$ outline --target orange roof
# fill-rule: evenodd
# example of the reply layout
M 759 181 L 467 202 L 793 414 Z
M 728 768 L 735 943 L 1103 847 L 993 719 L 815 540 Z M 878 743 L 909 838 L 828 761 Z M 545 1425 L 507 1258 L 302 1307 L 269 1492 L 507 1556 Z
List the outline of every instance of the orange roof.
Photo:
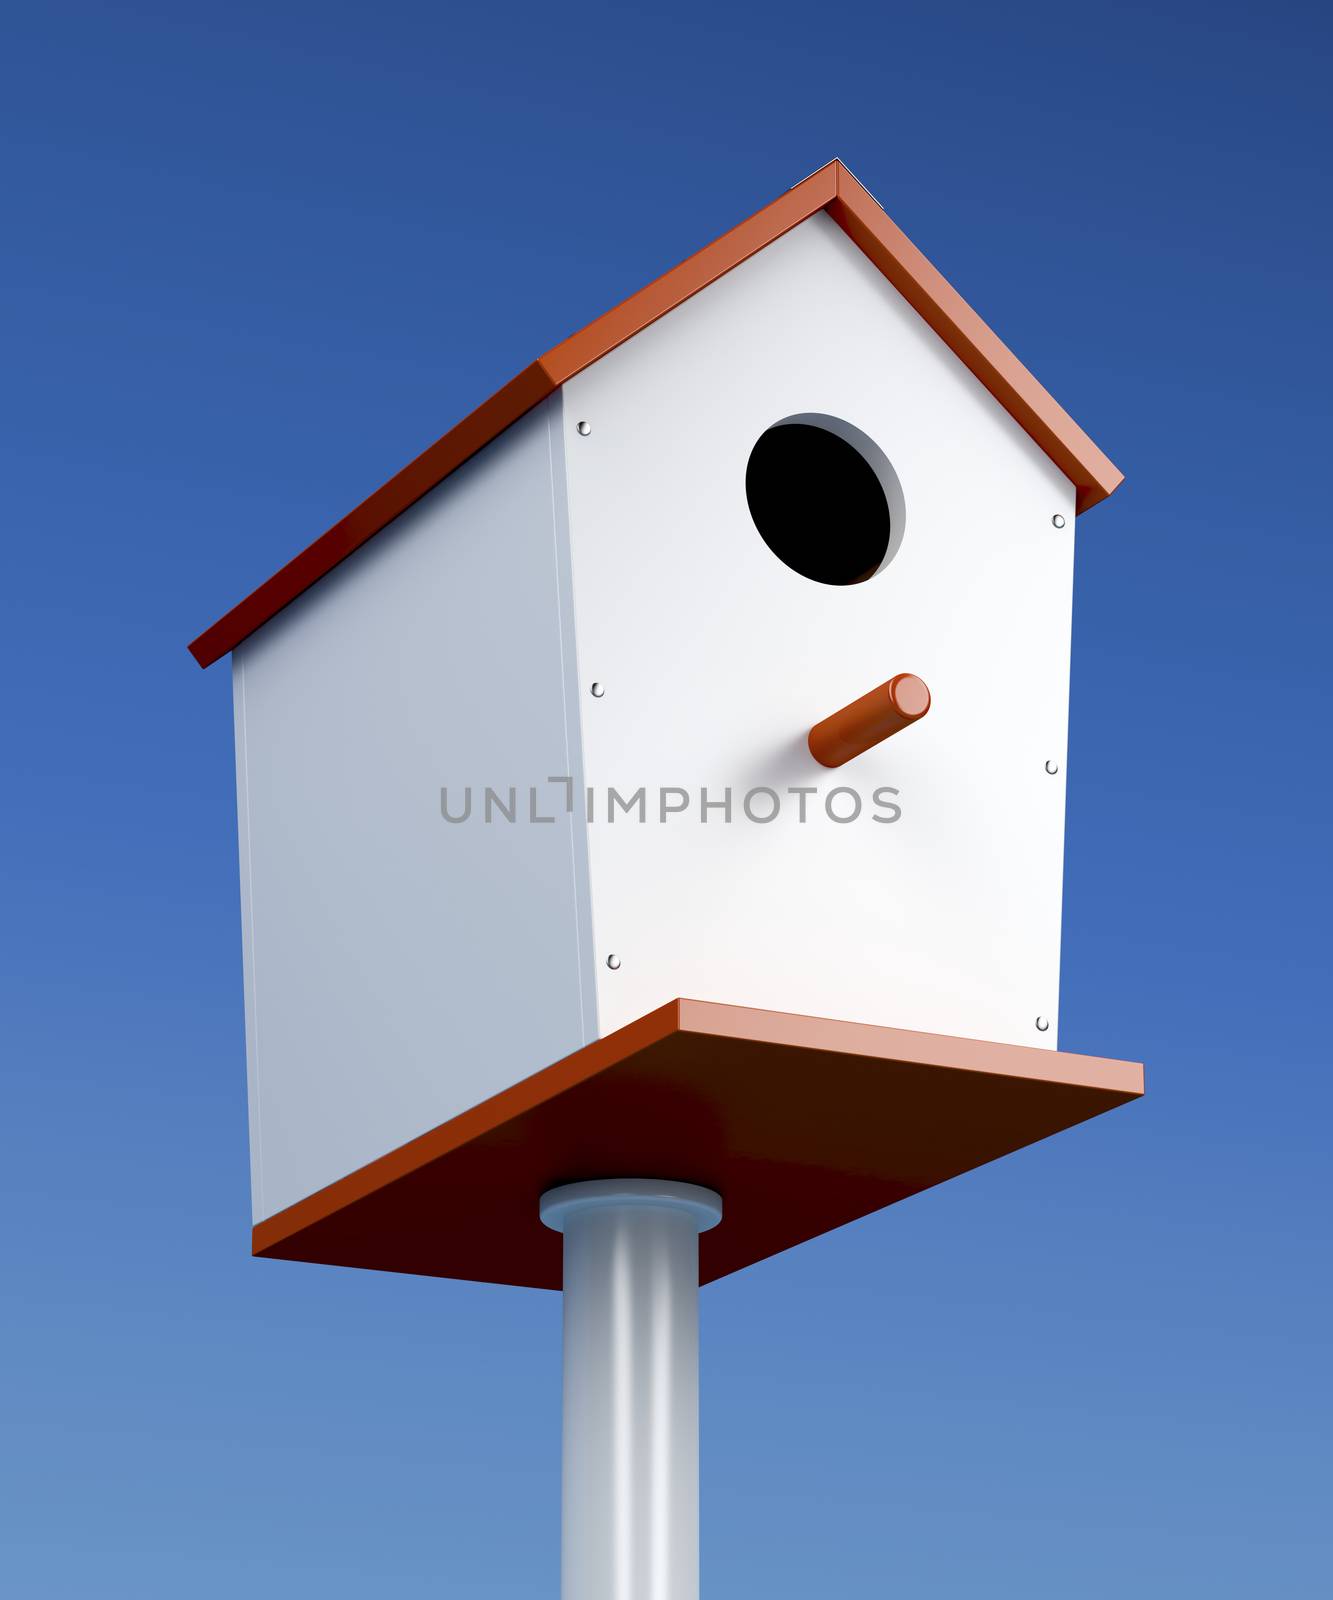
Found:
M 1080 513 L 1109 496 L 1123 479 L 1118 470 L 899 229 L 848 170 L 836 159 L 667 273 L 536 360 L 192 642 L 189 649 L 203 668 L 226 654 L 563 383 L 822 208 L 834 220 L 1077 488 L 1076 506 Z

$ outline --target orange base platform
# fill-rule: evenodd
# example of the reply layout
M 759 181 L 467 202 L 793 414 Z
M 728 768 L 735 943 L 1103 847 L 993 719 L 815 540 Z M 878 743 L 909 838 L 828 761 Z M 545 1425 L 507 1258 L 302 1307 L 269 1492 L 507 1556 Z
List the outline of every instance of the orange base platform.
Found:
M 631 1176 L 672 1178 L 715 1188 L 724 1197 L 724 1220 L 700 1239 L 701 1281 L 709 1282 L 1133 1099 L 1143 1093 L 1143 1067 L 1127 1062 L 679 999 L 577 1052 L 255 1226 L 252 1249 L 261 1256 L 556 1289 L 561 1286 L 561 1239 L 538 1220 L 538 1197 L 550 1186 L 583 1179 Z

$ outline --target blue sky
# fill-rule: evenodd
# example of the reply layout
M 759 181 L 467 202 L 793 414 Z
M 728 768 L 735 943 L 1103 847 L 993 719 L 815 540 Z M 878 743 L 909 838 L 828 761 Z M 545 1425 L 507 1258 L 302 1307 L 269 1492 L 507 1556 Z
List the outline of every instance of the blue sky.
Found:
M 17 1596 L 537 1595 L 557 1591 L 559 1307 L 554 1295 L 250 1260 L 229 679 L 188 659 L 184 642 L 530 358 L 837 154 L 1127 472 L 1128 484 L 1079 528 L 1061 1046 L 1148 1060 L 1145 1101 L 712 1287 L 703 1296 L 705 1593 L 1050 1597 L 1321 1595 L 1328 1592 L 1328 988 L 1328 256 L 1328 11 L 1312 4 L 887 5 L 460 8 L 406 4 L 53 4 L 9 16 L 0 107 L 6 275 L 0 432 L 5 488 L 6 817 L 4 1099 L 0 1586 Z

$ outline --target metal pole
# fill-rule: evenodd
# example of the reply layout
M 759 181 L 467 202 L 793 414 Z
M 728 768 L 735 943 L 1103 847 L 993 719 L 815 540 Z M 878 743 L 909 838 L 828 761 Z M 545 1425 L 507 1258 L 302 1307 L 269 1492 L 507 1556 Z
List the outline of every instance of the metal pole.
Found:
M 548 1192 L 541 1199 L 541 1220 L 564 1235 L 562 1546 L 562 1600 L 699 1600 L 698 1364 L 698 1235 L 721 1220 L 722 1199 L 710 1189 L 668 1181 L 629 1179 L 571 1184 Z

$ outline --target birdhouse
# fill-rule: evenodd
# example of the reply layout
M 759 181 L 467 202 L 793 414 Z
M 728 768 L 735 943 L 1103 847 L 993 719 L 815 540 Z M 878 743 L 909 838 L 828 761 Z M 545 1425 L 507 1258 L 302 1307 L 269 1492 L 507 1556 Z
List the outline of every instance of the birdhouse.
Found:
M 700 1239 L 702 1277 L 714 1278 L 1128 1100 L 1142 1089 L 1138 1066 L 1056 1049 L 1075 518 L 1111 494 L 1121 475 L 837 161 L 534 362 L 193 643 L 200 665 L 233 655 L 255 1250 L 274 1256 L 559 1287 L 561 1239 L 537 1217 L 538 1196 L 559 1184 L 659 1172 L 724 1196 L 723 1220 Z

